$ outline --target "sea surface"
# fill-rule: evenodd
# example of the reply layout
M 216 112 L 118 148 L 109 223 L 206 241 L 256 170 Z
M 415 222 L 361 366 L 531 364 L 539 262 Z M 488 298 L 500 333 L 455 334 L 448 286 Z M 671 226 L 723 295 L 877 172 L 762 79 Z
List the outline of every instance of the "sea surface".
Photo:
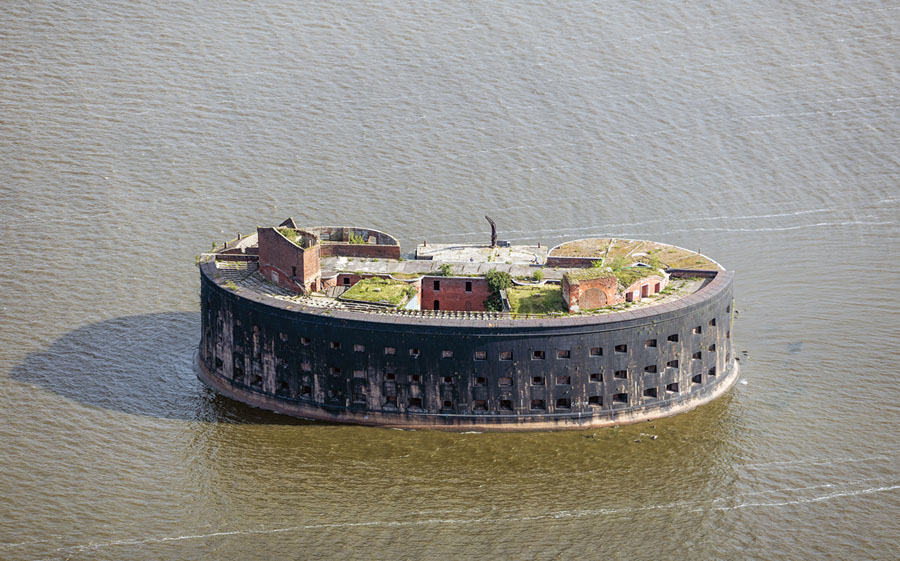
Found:
M 898 559 L 900 547 L 900 5 L 892 1 L 542 2 L 411 1 L 5 1 L 0 24 L 0 553 L 3 560 L 294 559 Z M 742 379 L 725 397 L 685 415 L 611 430 L 513 434 L 462 434 L 323 425 L 270 414 L 217 396 L 196 379 L 191 362 L 200 336 L 199 277 L 193 259 L 213 244 L 290 217 L 307 225 L 365 225 L 396 234 L 407 252 L 420 242 L 487 242 L 486 213 L 497 222 L 501 240 L 549 245 L 590 236 L 647 238 L 699 250 L 736 272 L 735 348 Z

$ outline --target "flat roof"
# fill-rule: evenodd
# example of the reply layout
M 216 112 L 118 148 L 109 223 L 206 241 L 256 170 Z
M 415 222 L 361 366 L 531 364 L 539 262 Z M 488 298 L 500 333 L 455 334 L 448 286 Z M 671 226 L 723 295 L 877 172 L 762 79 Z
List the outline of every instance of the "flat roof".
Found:
M 718 263 L 696 252 L 657 242 L 608 238 L 591 238 L 563 243 L 552 248 L 540 245 L 494 247 L 484 244 L 423 244 L 418 246 L 414 258 L 402 259 L 350 257 L 327 257 L 320 260 L 322 278 L 331 278 L 343 273 L 354 273 L 366 275 L 396 275 L 400 281 L 430 275 L 439 276 L 441 265 L 450 264 L 453 277 L 481 277 L 492 269 L 508 272 L 513 278 L 528 279 L 539 269 L 543 272 L 543 283 L 560 281 L 566 273 L 584 271 L 584 268 L 546 267 L 548 257 L 605 258 L 622 256 L 634 261 L 641 261 L 656 254 L 661 266 L 677 269 L 720 271 L 724 270 Z M 405 310 L 345 301 L 323 294 L 303 295 L 273 284 L 258 273 L 252 259 L 239 261 L 215 260 L 215 267 L 222 276 L 221 282 L 231 282 L 242 291 L 299 304 L 303 307 L 410 316 L 445 317 L 448 311 Z M 621 314 L 645 308 L 667 309 L 675 302 L 696 293 L 710 283 L 711 278 L 672 279 L 673 291 L 662 296 L 588 311 L 553 315 L 548 317 L 576 317 Z M 509 318 L 508 314 L 495 312 L 450 312 L 455 319 L 484 319 Z M 254 233 L 227 244 L 227 250 L 258 248 L 258 235 Z M 203 257 L 215 257 L 221 253 L 216 252 Z M 535 286 L 520 279 L 519 284 Z

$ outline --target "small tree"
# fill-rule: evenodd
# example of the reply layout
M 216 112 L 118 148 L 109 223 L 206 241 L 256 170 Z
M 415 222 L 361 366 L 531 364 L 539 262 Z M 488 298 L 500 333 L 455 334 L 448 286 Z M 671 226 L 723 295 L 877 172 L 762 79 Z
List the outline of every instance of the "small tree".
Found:
M 543 280 L 544 276 L 543 270 L 539 268 L 534 271 L 532 277 L 535 282 L 539 282 Z
M 486 310 L 499 312 L 503 309 L 500 291 L 513 285 L 511 276 L 506 271 L 499 271 L 492 269 L 485 274 L 491 293 L 484 303 Z
M 495 269 L 491 269 L 484 275 L 487 281 L 491 292 L 499 293 L 499 291 L 511 287 L 513 283 L 510 274 L 504 271 L 499 271 Z
M 452 269 L 450 265 L 446 263 L 444 263 L 440 265 L 439 270 L 439 274 L 442 276 L 447 277 L 451 276 L 452 272 Z

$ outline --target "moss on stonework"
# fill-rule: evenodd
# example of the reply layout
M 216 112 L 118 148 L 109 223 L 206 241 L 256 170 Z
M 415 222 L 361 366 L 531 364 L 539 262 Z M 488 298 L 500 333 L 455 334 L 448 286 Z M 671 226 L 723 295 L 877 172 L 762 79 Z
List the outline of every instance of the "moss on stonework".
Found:
M 595 267 L 578 271 L 569 272 L 565 274 L 566 279 L 571 285 L 582 281 L 612 277 L 616 278 L 618 283 L 622 285 L 626 288 L 638 280 L 645 277 L 656 275 L 663 276 L 663 273 L 659 270 L 647 267 L 626 267 L 610 270 L 606 268 Z
M 297 230 L 290 228 L 284 227 L 276 228 L 281 234 L 295 245 L 302 249 L 306 249 L 303 243 L 303 239 L 301 233 Z

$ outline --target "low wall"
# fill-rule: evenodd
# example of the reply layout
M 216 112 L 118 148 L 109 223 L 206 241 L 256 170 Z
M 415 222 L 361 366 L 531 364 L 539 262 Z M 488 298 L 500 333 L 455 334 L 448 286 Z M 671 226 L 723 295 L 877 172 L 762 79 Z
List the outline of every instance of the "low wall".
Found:
M 320 257 L 351 257 L 370 258 L 399 259 L 401 256 L 401 250 L 399 245 L 382 245 L 324 242 L 320 244 Z
M 591 268 L 595 262 L 603 259 L 596 257 L 587 258 L 581 257 L 570 257 L 548 256 L 545 267 L 572 268 Z

